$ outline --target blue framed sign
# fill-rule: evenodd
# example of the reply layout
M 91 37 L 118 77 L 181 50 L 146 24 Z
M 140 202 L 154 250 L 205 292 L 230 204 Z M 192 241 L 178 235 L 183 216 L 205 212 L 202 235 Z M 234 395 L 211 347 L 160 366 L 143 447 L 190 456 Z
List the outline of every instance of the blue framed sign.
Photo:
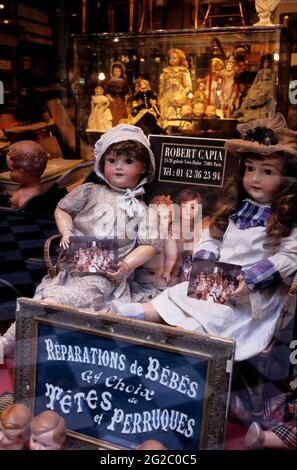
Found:
M 67 447 L 90 448 L 133 449 L 148 439 L 158 440 L 167 448 L 173 450 L 222 449 L 224 444 L 225 421 L 234 349 L 233 341 L 197 334 L 166 326 L 102 314 L 94 315 L 83 313 L 71 308 L 57 308 L 21 298 L 17 321 L 17 334 L 20 339 L 17 343 L 15 386 L 17 400 L 26 401 L 36 415 L 47 409 L 56 411 L 65 419 L 68 431 Z

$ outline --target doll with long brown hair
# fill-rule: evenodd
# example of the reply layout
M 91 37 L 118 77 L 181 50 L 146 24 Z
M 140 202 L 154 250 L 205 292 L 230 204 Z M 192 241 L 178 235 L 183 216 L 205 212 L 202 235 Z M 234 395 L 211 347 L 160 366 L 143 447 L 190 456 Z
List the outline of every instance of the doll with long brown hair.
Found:
M 269 343 L 274 334 L 288 288 L 285 281 L 297 268 L 297 230 L 295 223 L 297 216 L 297 132 L 289 130 L 282 115 L 277 113 L 273 118 L 248 123 L 237 127 L 246 138 L 230 140 L 228 144 L 228 150 L 239 153 L 241 160 L 241 168 L 240 177 L 235 179 L 228 188 L 211 220 L 210 227 L 205 227 L 200 241 L 194 250 L 194 257 L 233 264 L 241 266 L 240 282 L 225 304 L 209 303 L 202 300 L 187 297 L 188 282 L 184 282 L 166 290 L 148 304 L 134 304 L 133 311 L 148 321 L 161 321 L 197 332 L 226 337 L 236 340 L 235 359 L 239 361 L 247 359 L 261 352 Z M 288 320 L 293 317 L 295 310 L 295 297 L 289 301 L 287 316 Z M 115 313 L 126 315 L 127 307 L 114 309 Z

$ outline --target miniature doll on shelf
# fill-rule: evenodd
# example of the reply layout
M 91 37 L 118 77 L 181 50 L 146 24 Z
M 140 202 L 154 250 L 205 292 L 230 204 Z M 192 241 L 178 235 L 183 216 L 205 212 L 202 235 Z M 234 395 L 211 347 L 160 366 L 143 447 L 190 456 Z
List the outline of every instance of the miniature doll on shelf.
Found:
M 85 132 L 97 132 L 104 133 L 112 127 L 112 116 L 110 108 L 110 99 L 104 95 L 104 91 L 103 87 L 99 85 L 95 89 L 95 95 L 92 96 L 91 101 L 91 111 L 90 115 L 88 119 L 88 126 Z
M 41 177 L 47 165 L 48 157 L 46 152 L 41 145 L 36 142 L 28 140 L 24 140 L 11 145 L 9 148 L 7 155 L 7 165 L 10 171 L 10 176 L 11 180 L 20 184 L 20 186 L 12 196 L 10 201 L 13 208 L 21 208 L 28 200 L 42 192 Z
M 0 450 L 20 450 L 24 448 L 25 443 L 28 439 L 30 434 L 30 424 L 32 416 L 30 411 L 28 407 L 22 404 L 13 404 L 6 408 L 0 415 Z
M 273 54 L 264 54 L 261 59 L 259 72 L 257 74 L 251 86 L 242 102 L 240 109 L 233 115 L 240 121 L 247 121 L 265 118 L 273 115 L 275 111 L 276 103 L 274 96 L 275 96 L 275 84 L 273 68 Z
M 193 102 L 202 102 L 206 104 L 207 104 L 208 100 L 206 86 L 207 88 L 206 79 L 197 79 L 196 84 L 196 89 L 193 98 Z
M 132 104 L 131 117 L 129 122 L 133 125 L 140 127 L 146 135 L 151 134 L 159 134 L 164 132 L 162 128 L 158 125 L 158 121 L 160 116 L 159 110 L 157 106 L 157 95 L 151 90 L 151 86 L 149 81 L 144 79 L 137 79 L 136 91 L 132 99 Z
M 111 113 L 113 118 L 112 123 L 113 126 L 117 125 L 122 119 L 126 119 L 128 117 L 127 112 L 127 102 L 130 95 L 130 89 L 128 83 L 126 79 L 125 70 L 125 66 L 120 62 L 113 62 L 111 65 L 111 74 L 110 78 L 105 80 L 102 85 L 106 96 L 110 102 L 110 107 Z
M 272 398 L 265 403 L 260 426 L 257 422 L 253 422 L 246 433 L 244 441 L 246 448 L 250 449 L 263 448 L 270 448 L 288 450 L 297 450 L 297 368 L 295 367 L 294 375 L 295 377 L 290 383 L 291 392 L 287 394 L 282 394 Z
M 167 55 L 169 64 L 163 68 L 163 70 L 160 76 L 159 91 L 159 102 L 161 117 L 161 123 L 163 128 L 165 128 L 169 125 L 176 125 L 169 121 L 181 116 L 179 114 L 182 106 L 184 104 L 188 101 L 188 96 L 191 91 L 192 93 L 192 83 L 187 59 L 185 53 L 180 49 L 173 48 L 169 50 Z
M 86 183 L 74 189 L 59 202 L 55 214 L 56 223 L 62 236 L 60 245 L 65 249 L 69 246 L 70 236 L 94 236 L 100 238 L 117 238 L 119 261 L 117 271 L 95 276 L 90 274 L 83 277 L 78 277 L 62 268 L 55 278 L 45 277 L 38 287 L 34 298 L 60 304 L 65 304 L 90 311 L 107 310 L 112 299 L 117 298 L 131 299 L 129 278 L 132 272 L 155 254 L 160 244 L 156 231 L 154 240 L 147 237 L 154 234 L 153 227 L 148 227 L 148 207 L 138 198 L 144 194 L 144 185 L 152 180 L 155 169 L 154 157 L 147 139 L 140 128 L 126 124 L 120 124 L 101 136 L 95 146 L 95 171 L 104 184 Z
M 48 450 L 60 450 L 66 438 L 66 425 L 64 419 L 57 413 L 53 411 L 45 411 L 40 414 L 34 417 L 31 422 L 30 428 L 31 432 L 29 446 L 31 450 L 47 451 Z
M 124 305 L 114 302 L 112 309 L 116 314 L 125 315 L 132 310 L 137 317 L 156 322 L 163 320 L 167 323 L 200 333 L 221 336 L 236 340 L 235 360 L 242 361 L 258 354 L 268 345 L 274 333 L 288 289 L 286 281 L 296 270 L 297 256 L 297 229 L 295 225 L 297 214 L 297 132 L 289 130 L 282 115 L 278 113 L 272 118 L 257 121 L 238 126 L 239 132 L 244 136 L 250 128 L 249 138 L 253 128 L 261 126 L 270 130 L 275 136 L 272 144 L 242 139 L 232 139 L 226 142 L 229 151 L 241 154 L 241 163 L 240 175 L 229 182 L 208 227 L 203 230 L 201 238 L 194 250 L 193 257 L 240 265 L 242 269 L 239 286 L 229 297 L 230 303 L 210 305 L 205 301 L 187 297 L 188 281 L 165 290 L 149 303 L 143 304 Z M 295 297 L 291 298 L 288 304 L 287 318 L 289 322 L 295 313 Z
M 255 0 L 255 6 L 257 13 L 259 17 L 259 21 L 253 25 L 258 27 L 265 26 L 272 26 L 273 24 L 271 20 L 272 13 L 273 13 L 276 8 L 279 4 L 281 0 Z
M 225 67 L 222 73 L 223 78 L 222 89 L 222 109 L 223 113 L 220 117 L 230 118 L 231 113 L 233 106 L 233 100 L 235 99 L 237 86 L 235 82 L 235 78 L 237 70 L 237 63 L 233 55 L 229 55 L 225 61 Z

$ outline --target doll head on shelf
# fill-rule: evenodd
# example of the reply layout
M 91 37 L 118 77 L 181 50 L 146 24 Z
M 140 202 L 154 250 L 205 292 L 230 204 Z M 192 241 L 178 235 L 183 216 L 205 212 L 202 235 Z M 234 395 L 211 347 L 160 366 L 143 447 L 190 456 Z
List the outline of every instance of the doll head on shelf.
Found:
M 155 168 L 154 156 L 151 150 L 149 142 L 141 129 L 135 126 L 124 124 L 119 124 L 110 130 L 99 139 L 95 146 L 94 152 L 96 160 L 95 165 L 95 173 L 111 187 L 118 190 L 133 189 L 139 186 L 142 186 L 153 179 Z
M 23 449 L 25 441 L 29 438 L 30 433 L 31 411 L 25 405 L 21 404 L 13 404 L 7 408 L 1 413 L 0 418 L 0 450 L 19 450 Z
M 200 118 L 204 116 L 206 108 L 206 104 L 203 102 L 198 101 L 198 102 L 195 103 L 193 107 L 193 114 L 196 118 Z
M 26 200 L 40 193 L 41 191 L 41 176 L 45 169 L 47 164 L 47 154 L 41 145 L 36 142 L 27 140 L 12 144 L 9 148 L 7 155 L 7 165 L 10 171 L 10 176 L 13 181 L 20 184 L 19 188 L 13 196 L 11 201 L 12 207 L 18 208 L 23 206 Z
M 31 431 L 30 442 L 30 450 L 60 450 L 63 443 L 64 443 L 66 436 L 66 427 L 64 419 L 60 415 L 53 411 L 45 411 L 33 418 L 30 427 Z

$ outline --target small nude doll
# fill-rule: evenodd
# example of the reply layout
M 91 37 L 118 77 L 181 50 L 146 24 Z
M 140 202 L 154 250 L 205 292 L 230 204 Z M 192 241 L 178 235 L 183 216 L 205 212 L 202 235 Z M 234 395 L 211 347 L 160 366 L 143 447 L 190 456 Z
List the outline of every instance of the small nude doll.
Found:
M 24 140 L 16 143 L 10 146 L 7 155 L 7 165 L 10 171 L 10 177 L 12 181 L 20 184 L 20 186 L 12 196 L 10 202 L 12 208 L 21 208 L 28 200 L 42 192 L 41 177 L 46 167 L 48 158 L 46 152 L 41 145 L 36 142 L 28 140 Z

